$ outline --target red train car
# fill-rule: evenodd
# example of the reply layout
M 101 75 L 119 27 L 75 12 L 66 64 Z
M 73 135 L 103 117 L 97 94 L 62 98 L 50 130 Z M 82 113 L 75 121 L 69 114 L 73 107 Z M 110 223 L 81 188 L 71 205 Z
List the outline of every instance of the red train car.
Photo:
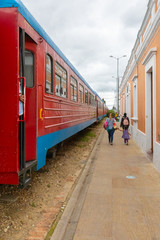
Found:
M 97 108 L 97 120 L 101 120 L 105 115 L 104 108 L 104 103 L 98 95 L 96 96 Z
M 107 113 L 109 109 L 108 108 L 105 103 L 104 105 L 104 117 L 107 116 Z
M 0 27 L 1 35 L 0 39 L 1 51 L 1 55 L 0 62 L 1 66 L 0 77 L 1 81 L 0 98 L 0 105 L 2 112 L 0 122 L 0 184 L 16 184 L 27 185 L 31 178 L 31 171 L 34 169 L 38 170 L 45 165 L 46 155 L 48 149 L 95 122 L 103 117 L 103 104 L 101 100 L 88 84 L 53 42 L 25 7 L 20 0 L 1 0 L 0 5 Z M 21 102 L 20 96 L 24 96 L 24 103 Z M 21 108 L 22 114 L 19 113 Z

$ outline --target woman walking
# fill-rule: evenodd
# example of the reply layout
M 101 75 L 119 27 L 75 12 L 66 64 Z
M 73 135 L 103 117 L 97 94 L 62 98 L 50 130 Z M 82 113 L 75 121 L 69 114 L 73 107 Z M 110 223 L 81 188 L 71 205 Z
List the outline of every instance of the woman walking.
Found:
M 128 140 L 130 139 L 129 135 L 128 130 L 130 123 L 129 118 L 128 118 L 126 113 L 124 113 L 124 117 L 123 115 L 120 126 L 121 127 L 123 128 L 123 133 L 122 138 L 124 138 L 124 144 L 128 145 Z
M 110 145 L 113 145 L 113 140 L 114 130 L 115 132 L 114 126 L 116 126 L 115 121 L 116 120 L 112 117 L 112 113 L 110 113 L 109 116 L 109 118 L 107 118 L 105 125 L 107 129 L 108 133 L 108 137 Z

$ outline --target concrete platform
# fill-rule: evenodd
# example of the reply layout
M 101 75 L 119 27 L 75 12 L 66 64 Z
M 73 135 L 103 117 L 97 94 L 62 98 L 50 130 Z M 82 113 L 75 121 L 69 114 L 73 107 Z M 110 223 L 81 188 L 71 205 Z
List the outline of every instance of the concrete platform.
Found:
M 112 146 L 108 144 L 107 132 L 103 130 L 100 136 L 91 155 L 85 170 L 76 188 L 52 237 L 51 240 L 160 240 L 160 175 L 154 167 L 151 161 L 147 159 L 145 155 L 141 151 L 131 139 L 128 146 L 124 145 L 122 137 L 122 132 L 116 130 L 114 137 L 114 143 Z

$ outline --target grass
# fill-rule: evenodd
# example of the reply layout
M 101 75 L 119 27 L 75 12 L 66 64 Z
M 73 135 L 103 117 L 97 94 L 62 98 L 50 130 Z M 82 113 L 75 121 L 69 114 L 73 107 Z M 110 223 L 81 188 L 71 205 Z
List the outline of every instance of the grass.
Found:
M 96 134 L 91 131 L 87 133 L 87 136 L 92 137 L 92 138 L 96 137 Z
M 82 142 L 88 142 L 89 140 L 88 136 L 83 136 L 81 139 Z
M 36 205 L 33 201 L 31 205 L 31 206 L 35 208 L 36 206 Z
M 89 138 L 92 138 L 96 137 L 96 134 L 91 131 L 84 133 L 83 134 L 81 138 L 81 141 L 83 142 L 87 142 L 91 139 Z
M 77 146 L 80 148 L 84 148 L 85 146 L 85 144 L 78 144 Z

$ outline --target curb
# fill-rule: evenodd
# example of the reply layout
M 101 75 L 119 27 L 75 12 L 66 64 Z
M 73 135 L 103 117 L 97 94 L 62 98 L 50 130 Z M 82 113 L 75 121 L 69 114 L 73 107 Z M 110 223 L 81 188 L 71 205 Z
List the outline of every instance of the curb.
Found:
M 91 164 L 92 164 L 95 159 L 96 152 L 99 144 L 104 133 L 104 131 L 102 130 L 94 147 L 90 155 L 86 165 L 75 188 L 71 196 L 65 209 L 61 218 L 58 223 L 56 228 L 51 238 L 51 240 L 63 240 L 64 235 L 66 231 L 67 226 L 74 210 L 76 206 L 78 199 L 79 196 L 83 187 L 84 183 L 90 169 Z

